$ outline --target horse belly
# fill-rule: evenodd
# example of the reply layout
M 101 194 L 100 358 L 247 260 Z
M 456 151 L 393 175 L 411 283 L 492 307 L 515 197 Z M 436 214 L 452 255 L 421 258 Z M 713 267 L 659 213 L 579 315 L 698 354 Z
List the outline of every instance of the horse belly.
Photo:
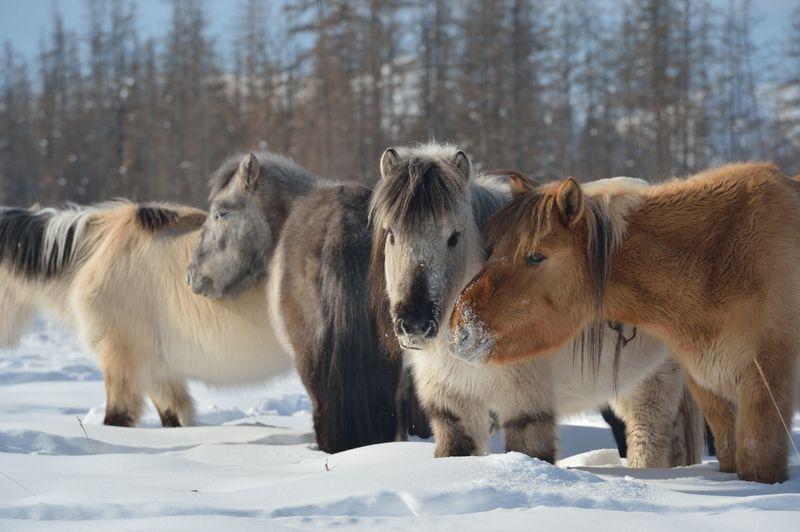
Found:
M 204 342 L 186 341 L 189 339 L 177 339 L 163 345 L 163 355 L 169 369 L 185 378 L 197 380 L 210 385 L 235 385 L 261 382 L 288 372 L 292 369 L 292 361 L 273 335 L 254 335 L 247 331 L 241 331 L 241 335 L 230 334 L 220 335 L 214 338 L 206 338 Z
M 573 356 L 571 347 L 554 354 L 553 383 L 557 413 L 564 415 L 574 414 L 585 410 L 595 408 L 609 401 L 616 395 L 623 395 L 629 392 L 657 370 L 670 356 L 669 352 L 661 342 L 649 334 L 639 331 L 640 338 L 624 348 L 620 356 L 616 383 L 614 377 L 614 351 L 617 337 L 609 335 L 603 349 L 601 362 L 596 374 L 588 360 L 581 362 L 579 354 Z

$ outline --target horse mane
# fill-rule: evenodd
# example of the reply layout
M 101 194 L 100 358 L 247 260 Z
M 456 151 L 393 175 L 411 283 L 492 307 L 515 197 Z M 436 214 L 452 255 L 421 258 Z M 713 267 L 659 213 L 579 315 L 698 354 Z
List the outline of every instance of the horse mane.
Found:
M 459 207 L 468 198 L 468 186 L 450 162 L 459 149 L 451 144 L 432 143 L 418 145 L 396 149 L 401 160 L 394 168 L 391 175 L 385 176 L 376 185 L 370 205 L 369 215 L 376 231 L 398 220 L 414 225 L 431 216 L 438 219 Z
M 273 152 L 265 151 L 253 152 L 260 164 L 260 172 L 262 177 L 270 179 L 271 183 L 270 189 L 274 192 L 275 188 L 291 188 L 298 187 L 306 189 L 311 188 L 319 178 L 289 158 Z M 226 188 L 234 176 L 241 161 L 249 152 L 244 152 L 232 156 L 222 163 L 209 179 L 209 202 L 221 191 Z
M 402 351 L 392 325 L 388 295 L 386 288 L 385 267 L 385 243 L 387 236 L 387 230 L 378 227 L 374 230 L 373 234 L 369 273 L 370 299 L 370 305 L 376 323 L 379 341 L 391 360 L 398 360 L 402 359 Z
M 592 182 L 582 185 L 585 209 L 582 219 L 585 227 L 586 255 L 593 292 L 593 303 L 598 317 L 601 311 L 610 279 L 613 254 L 624 237 L 627 227 L 626 215 L 640 203 L 649 184 L 643 180 L 631 178 L 612 178 Z M 514 199 L 499 211 L 491 220 L 487 229 L 487 239 L 490 245 L 509 233 L 519 235 L 519 243 L 515 252 L 516 258 L 537 247 L 542 236 L 548 233 L 557 218 L 556 211 L 557 183 L 550 183 L 536 188 Z M 575 349 L 590 358 L 595 376 L 599 368 L 601 358 L 606 324 L 596 320 L 586 327 L 575 341 Z

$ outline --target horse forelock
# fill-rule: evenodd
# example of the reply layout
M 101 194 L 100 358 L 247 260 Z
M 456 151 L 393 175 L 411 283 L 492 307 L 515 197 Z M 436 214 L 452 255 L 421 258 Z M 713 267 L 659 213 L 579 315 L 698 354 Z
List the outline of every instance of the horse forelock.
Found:
M 401 160 L 395 167 L 391 175 L 385 176 L 376 186 L 370 206 L 370 219 L 376 231 L 390 226 L 397 222 L 413 226 L 431 220 L 440 220 L 464 206 L 469 204 L 469 186 L 456 172 L 442 154 L 437 155 L 428 148 L 421 152 L 412 148 L 407 151 L 401 151 Z
M 485 233 L 487 243 L 491 248 L 497 243 L 507 238 L 517 238 L 517 244 L 513 254 L 515 260 L 537 247 L 542 237 L 550 231 L 551 215 L 555 200 L 537 190 L 516 198 L 504 206 L 490 219 Z

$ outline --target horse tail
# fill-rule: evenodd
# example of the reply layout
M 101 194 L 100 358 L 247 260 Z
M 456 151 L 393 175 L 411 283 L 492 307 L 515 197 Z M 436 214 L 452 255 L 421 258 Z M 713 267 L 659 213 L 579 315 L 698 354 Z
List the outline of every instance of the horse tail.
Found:
M 340 226 L 326 238 L 321 254 L 320 291 L 324 329 L 317 355 L 314 380 L 320 390 L 315 415 L 315 429 L 320 450 L 333 453 L 365 445 L 393 441 L 397 438 L 397 394 L 402 362 L 388 357 L 378 337 L 377 326 L 370 304 L 369 269 L 372 239 L 367 220 L 368 189 L 364 189 L 357 194 L 338 198 L 345 204 L 340 211 Z
M 87 252 L 87 236 L 89 223 L 95 211 L 91 208 L 70 207 L 66 209 L 40 209 L 0 208 L 0 317 L 0 346 L 12 346 L 16 344 L 31 322 L 43 300 L 34 294 L 37 288 L 64 282 L 65 275 L 74 269 Z
M 706 428 L 705 419 L 698 405 L 689 392 L 688 386 L 684 385 L 676 423 L 676 444 L 674 448 L 673 466 L 692 465 L 702 461 L 706 443 Z

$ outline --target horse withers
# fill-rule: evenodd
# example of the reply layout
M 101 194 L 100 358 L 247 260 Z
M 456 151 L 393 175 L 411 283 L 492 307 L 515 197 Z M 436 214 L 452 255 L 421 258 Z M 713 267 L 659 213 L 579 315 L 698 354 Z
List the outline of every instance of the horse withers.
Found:
M 475 360 L 473 346 L 480 346 L 480 361 L 501 363 L 535 358 L 562 346 L 588 323 L 598 320 L 621 320 L 664 339 L 683 368 L 693 395 L 698 401 L 714 434 L 720 471 L 737 473 L 740 479 L 771 483 L 787 479 L 788 438 L 784 426 L 792 422 L 800 337 L 794 322 L 800 310 L 800 185 L 768 164 L 742 162 L 648 188 L 634 187 L 589 190 L 572 179 L 539 187 L 522 179 L 514 180 L 515 199 L 493 218 L 489 232 L 495 246 L 487 264 L 464 290 L 450 320 L 451 346 L 456 355 Z

